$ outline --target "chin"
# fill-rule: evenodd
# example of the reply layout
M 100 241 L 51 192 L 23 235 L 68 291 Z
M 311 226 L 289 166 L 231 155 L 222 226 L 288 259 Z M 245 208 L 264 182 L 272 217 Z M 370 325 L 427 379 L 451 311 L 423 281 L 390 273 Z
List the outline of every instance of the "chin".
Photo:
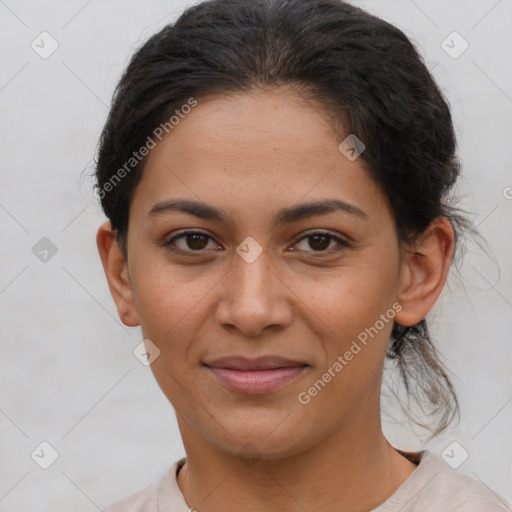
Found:
M 247 417 L 243 423 L 228 422 L 221 423 L 224 428 L 219 426 L 217 430 L 218 438 L 210 432 L 208 436 L 211 443 L 223 451 L 235 456 L 252 461 L 257 460 L 277 460 L 297 455 L 315 444 L 314 440 L 308 443 L 304 431 L 304 422 L 299 429 L 295 423 L 283 421 L 287 414 L 281 414 L 278 419 L 274 417 L 256 418 L 252 421 Z

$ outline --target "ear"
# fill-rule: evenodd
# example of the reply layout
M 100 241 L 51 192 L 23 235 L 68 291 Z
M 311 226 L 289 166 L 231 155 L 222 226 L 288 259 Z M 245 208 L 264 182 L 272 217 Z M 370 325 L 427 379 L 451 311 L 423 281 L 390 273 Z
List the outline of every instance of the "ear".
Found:
M 139 325 L 139 318 L 134 304 L 132 288 L 129 278 L 127 265 L 113 231 L 110 222 L 106 222 L 100 226 L 97 233 L 96 240 L 99 253 L 106 276 L 111 294 L 116 304 L 119 316 L 122 322 L 128 326 L 135 326 Z
M 436 217 L 417 241 L 410 247 L 405 249 L 400 274 L 397 300 L 402 306 L 402 310 L 396 313 L 395 322 L 401 325 L 408 326 L 414 325 L 424 319 L 435 303 L 444 286 L 453 257 L 455 244 L 453 227 L 446 217 Z

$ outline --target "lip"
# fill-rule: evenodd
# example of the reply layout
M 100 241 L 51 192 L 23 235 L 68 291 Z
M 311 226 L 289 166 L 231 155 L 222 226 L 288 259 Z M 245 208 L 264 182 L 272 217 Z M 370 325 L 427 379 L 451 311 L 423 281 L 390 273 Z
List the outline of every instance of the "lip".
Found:
M 247 358 L 243 356 L 227 356 L 203 363 L 210 367 L 243 371 L 258 370 L 272 370 L 280 368 L 287 368 L 308 365 L 305 362 L 293 360 L 275 355 L 269 355 L 256 358 Z
M 274 392 L 288 385 L 299 377 L 310 366 L 305 363 L 275 356 L 267 356 L 253 359 L 237 356 L 231 356 L 218 359 L 204 364 L 207 369 L 224 387 L 231 391 L 248 394 L 258 394 Z

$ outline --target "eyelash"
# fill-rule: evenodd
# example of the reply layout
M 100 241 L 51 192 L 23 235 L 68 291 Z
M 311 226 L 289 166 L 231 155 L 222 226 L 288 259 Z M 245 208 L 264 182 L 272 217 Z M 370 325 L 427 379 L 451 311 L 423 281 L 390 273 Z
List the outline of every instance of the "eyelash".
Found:
M 294 245 L 305 239 L 311 238 L 316 235 L 321 235 L 327 237 L 332 241 L 336 241 L 342 248 L 334 251 L 330 250 L 324 250 L 316 251 L 312 250 L 308 252 L 319 254 L 330 254 L 340 252 L 346 248 L 350 248 L 351 244 L 345 240 L 332 234 L 332 233 L 319 230 L 311 232 L 294 241 Z M 168 241 L 161 244 L 172 252 L 179 254 L 187 255 L 195 254 L 199 255 L 204 254 L 203 250 L 190 250 L 186 251 L 179 248 L 171 248 L 175 241 L 181 238 L 184 238 L 188 235 L 200 235 L 209 239 L 212 240 L 214 239 L 209 235 L 200 231 L 188 230 L 180 233 L 172 238 Z

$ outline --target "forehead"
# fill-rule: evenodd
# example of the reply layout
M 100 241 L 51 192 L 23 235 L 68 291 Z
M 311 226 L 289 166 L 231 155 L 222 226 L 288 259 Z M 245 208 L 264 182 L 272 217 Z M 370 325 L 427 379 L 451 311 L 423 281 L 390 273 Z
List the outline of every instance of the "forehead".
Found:
M 148 166 L 161 157 L 168 160 L 189 151 L 187 157 L 190 162 L 196 157 L 221 158 L 223 162 L 230 163 L 233 158 L 244 159 L 244 166 L 238 172 L 255 167 L 264 159 L 266 164 L 274 160 L 291 160 L 307 156 L 309 161 L 325 156 L 325 151 L 332 156 L 341 140 L 335 132 L 333 124 L 328 119 L 318 102 L 308 101 L 289 88 L 265 90 L 255 90 L 205 97 L 197 100 L 197 105 L 187 114 L 182 117 L 172 130 L 149 156 Z M 258 156 L 256 160 L 249 159 Z
M 377 207 L 385 206 L 382 193 L 371 177 L 362 158 L 350 161 L 337 149 L 342 139 L 329 118 L 319 106 L 305 100 L 297 94 L 288 90 L 273 90 L 199 98 L 196 106 L 177 123 L 169 134 L 164 137 L 148 155 L 143 177 L 134 195 L 133 202 L 144 203 L 144 210 L 149 211 L 155 203 L 173 197 L 187 197 L 207 202 L 227 205 L 244 203 L 245 210 L 263 210 L 271 205 L 334 197 L 368 207 L 370 202 Z

